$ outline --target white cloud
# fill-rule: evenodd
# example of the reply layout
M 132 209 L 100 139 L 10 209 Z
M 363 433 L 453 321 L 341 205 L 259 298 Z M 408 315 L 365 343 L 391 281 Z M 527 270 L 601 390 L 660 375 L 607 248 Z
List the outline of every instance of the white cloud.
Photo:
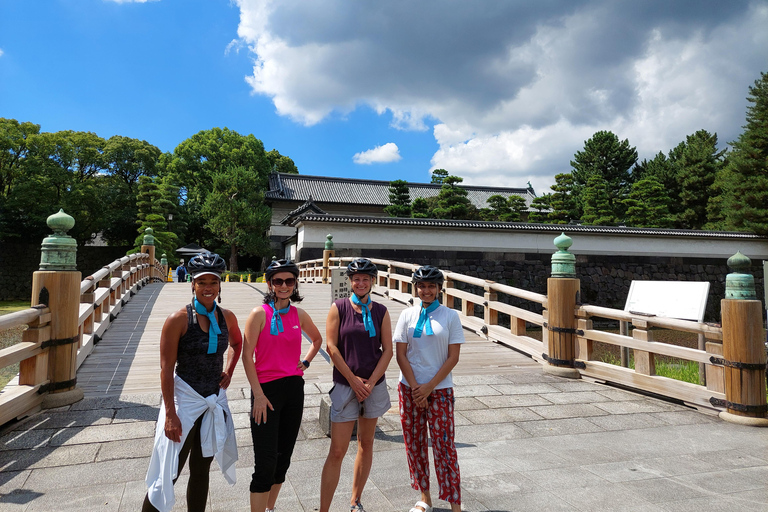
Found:
M 744 122 L 747 90 L 768 63 L 768 5 L 758 0 L 729 5 L 715 0 L 616 2 L 609 0 L 555 0 L 551 2 L 500 2 L 484 9 L 465 2 L 377 4 L 330 0 L 321 4 L 289 0 L 236 0 L 242 14 L 237 34 L 255 56 L 253 72 L 247 79 L 255 94 L 270 96 L 278 113 L 306 125 L 318 124 L 331 115 L 345 115 L 363 104 L 392 117 L 392 127 L 399 130 L 425 130 L 431 127 L 439 148 L 432 158 L 432 165 L 464 177 L 466 183 L 523 186 L 529 179 L 539 193 L 547 192 L 555 174 L 569 171 L 573 155 L 597 130 L 611 130 L 637 148 L 641 158 L 668 151 L 700 128 L 717 133 L 722 146 L 737 137 Z
M 2 49 L 0 47 L 0 56 L 1 58 L 4 53 Z
M 353 157 L 353 163 L 367 165 L 375 163 L 387 163 L 399 161 L 401 157 L 398 146 L 394 143 L 390 142 L 366 151 L 356 153 Z

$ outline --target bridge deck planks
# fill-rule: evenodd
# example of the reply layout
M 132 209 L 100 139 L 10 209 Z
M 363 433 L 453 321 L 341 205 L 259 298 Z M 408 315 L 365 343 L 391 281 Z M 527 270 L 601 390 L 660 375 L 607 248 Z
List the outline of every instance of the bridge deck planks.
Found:
M 107 332 L 78 370 L 78 384 L 88 397 L 117 396 L 127 394 L 159 393 L 159 342 L 161 330 L 166 317 L 186 304 L 191 298 L 190 285 L 177 283 L 149 284 L 128 302 Z M 494 344 L 465 329 L 466 343 L 463 347 L 460 361 L 453 375 L 472 375 L 522 371 L 539 371 L 540 365 L 531 359 L 508 348 Z M 222 283 L 222 306 L 235 312 L 242 330 L 250 309 L 261 304 L 266 285 L 258 283 Z M 324 335 L 326 318 L 330 305 L 330 285 L 303 284 L 299 286 L 305 299 L 299 306 L 306 310 Z M 324 350 L 315 360 L 304 376 L 308 382 L 331 382 L 330 364 L 323 360 Z M 405 305 L 374 295 L 374 299 L 387 306 L 394 326 Z M 242 388 L 249 387 L 241 365 L 234 375 L 232 386 Z M 394 357 L 388 369 L 387 376 L 393 382 L 399 374 Z M 303 353 L 310 346 L 305 339 Z

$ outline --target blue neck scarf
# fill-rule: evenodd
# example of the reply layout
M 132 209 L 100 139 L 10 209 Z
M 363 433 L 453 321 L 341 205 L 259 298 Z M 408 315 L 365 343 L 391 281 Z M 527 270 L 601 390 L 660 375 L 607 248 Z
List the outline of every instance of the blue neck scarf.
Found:
M 209 320 L 209 341 L 207 353 L 209 354 L 213 354 L 217 352 L 218 342 L 218 335 L 221 334 L 221 330 L 218 324 L 215 312 L 217 307 L 215 301 L 211 312 L 207 311 L 205 307 L 195 298 L 194 301 L 194 305 L 195 311 L 199 314 L 207 316 Z
M 352 298 L 353 303 L 361 307 L 363 320 L 363 324 L 369 335 L 369 337 L 375 337 L 376 333 L 375 328 L 370 310 L 368 306 L 371 305 L 371 301 L 370 294 L 367 302 L 363 303 L 357 295 L 353 293 Z
M 273 313 L 270 326 L 270 335 L 276 336 L 280 333 L 284 332 L 283 324 L 280 315 L 287 314 L 290 308 L 290 301 L 285 308 L 278 310 L 275 305 L 275 302 L 270 302 L 269 305 L 273 308 Z
M 434 335 L 428 314 L 434 311 L 440 305 L 439 301 L 435 300 L 426 308 L 422 305 L 420 315 L 413 333 L 413 338 L 420 338 L 425 330 L 427 335 Z

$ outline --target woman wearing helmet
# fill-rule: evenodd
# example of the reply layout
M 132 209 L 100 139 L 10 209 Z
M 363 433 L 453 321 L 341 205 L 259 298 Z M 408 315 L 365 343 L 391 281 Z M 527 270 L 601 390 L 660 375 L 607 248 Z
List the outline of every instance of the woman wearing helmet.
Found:
M 191 304 L 170 315 L 163 325 L 160 341 L 160 354 L 162 402 L 155 437 L 155 442 L 146 479 L 148 489 L 142 511 L 171 510 L 175 501 L 173 486 L 188 457 L 190 462 L 190 474 L 187 489 L 187 510 L 204 512 L 208 494 L 210 465 L 215 455 L 223 474 L 230 484 L 235 484 L 235 463 L 237 455 L 232 416 L 228 407 L 226 393 L 242 347 L 242 340 L 236 317 L 232 312 L 217 306 L 221 289 L 221 274 L 225 269 L 225 261 L 216 254 L 206 252 L 195 256 L 188 263 L 193 295 Z M 213 399 L 215 405 L 211 407 L 208 401 Z M 223 359 L 226 351 L 227 357 L 226 366 Z
M 454 437 L 454 398 L 451 372 L 459 360 L 460 345 L 465 341 L 460 320 L 456 311 L 440 305 L 438 299 L 443 283 L 443 274 L 437 267 L 423 266 L 414 271 L 412 280 L 421 303 L 402 312 L 399 318 L 393 337 L 396 347 L 396 358 L 401 370 L 398 389 L 401 420 L 412 487 L 422 493 L 420 499 L 409 512 L 430 512 L 432 508 L 430 486 L 427 432 L 427 424 L 432 442 L 436 474 L 440 490 L 439 499 L 450 502 L 452 512 L 461 512 L 460 476 Z
M 370 293 L 378 272 L 377 267 L 369 259 L 357 258 L 348 265 L 347 272 L 353 296 L 335 301 L 328 314 L 326 325 L 327 350 L 334 364 L 333 377 L 334 387 L 330 390 L 331 405 L 331 445 L 323 470 L 321 479 L 320 512 L 328 512 L 340 475 L 342 461 L 346 453 L 356 421 L 358 448 L 354 466 L 350 511 L 364 511 L 360 499 L 372 465 L 373 443 L 377 419 L 391 407 L 385 379 L 385 372 L 393 354 L 390 317 L 386 307 L 371 300 Z
M 302 301 L 297 285 L 298 267 L 290 260 L 274 260 L 267 268 L 265 274 L 268 290 L 263 305 L 255 307 L 250 313 L 245 325 L 245 344 L 242 357 L 246 374 L 251 388 L 252 411 L 250 421 L 254 452 L 254 470 L 250 486 L 250 505 L 253 512 L 273 511 L 280 489 L 285 479 L 302 420 L 304 401 L 304 385 L 303 374 L 321 347 L 322 337 L 309 315 L 290 303 Z M 301 357 L 302 331 L 308 336 L 312 343 L 304 358 Z

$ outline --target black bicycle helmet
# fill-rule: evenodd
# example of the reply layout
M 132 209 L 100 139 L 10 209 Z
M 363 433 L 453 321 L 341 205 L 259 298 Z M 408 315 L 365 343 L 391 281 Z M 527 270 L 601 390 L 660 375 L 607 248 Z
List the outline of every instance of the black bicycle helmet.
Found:
M 222 273 L 226 270 L 226 264 L 223 258 L 217 254 L 206 251 L 207 252 L 200 253 L 192 257 L 187 264 L 187 269 L 193 279 L 201 275 L 208 274 L 215 275 L 220 278 Z
M 378 267 L 369 260 L 365 258 L 358 258 L 349 263 L 346 274 L 347 276 L 351 276 L 355 274 L 366 274 L 371 276 L 376 277 L 378 273 Z
M 299 277 L 299 269 L 297 265 L 290 260 L 282 259 L 278 260 L 273 260 L 268 266 L 265 272 L 265 277 L 268 282 L 274 275 L 281 272 L 288 272 L 292 273 L 295 277 Z
M 425 265 L 415 270 L 413 274 L 412 281 L 413 283 L 424 282 L 434 282 L 441 286 L 443 285 L 444 279 L 443 273 L 436 267 L 429 265 Z

